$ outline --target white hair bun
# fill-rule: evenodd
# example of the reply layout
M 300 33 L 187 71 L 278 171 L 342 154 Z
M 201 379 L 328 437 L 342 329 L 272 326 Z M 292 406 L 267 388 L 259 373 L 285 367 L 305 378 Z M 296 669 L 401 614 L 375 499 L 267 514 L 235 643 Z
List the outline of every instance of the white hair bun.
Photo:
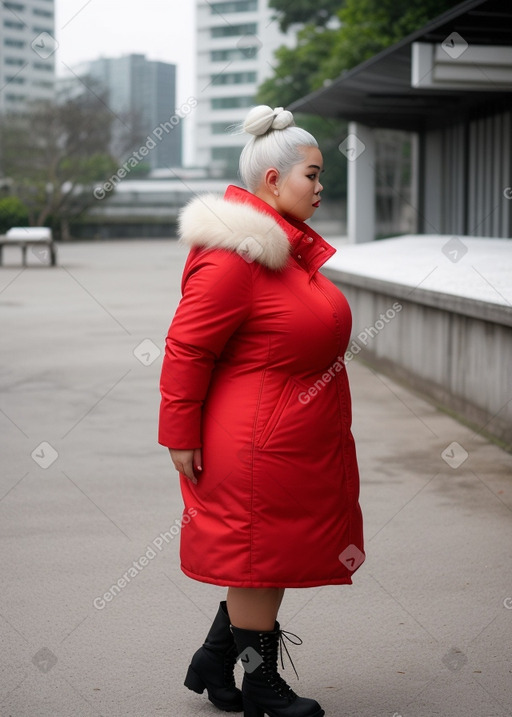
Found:
M 280 107 L 273 109 L 268 106 L 263 105 L 259 105 L 250 110 L 243 124 L 243 130 L 250 134 L 258 136 L 263 135 L 271 129 L 276 130 L 281 130 L 294 124 L 293 116 L 291 112 Z

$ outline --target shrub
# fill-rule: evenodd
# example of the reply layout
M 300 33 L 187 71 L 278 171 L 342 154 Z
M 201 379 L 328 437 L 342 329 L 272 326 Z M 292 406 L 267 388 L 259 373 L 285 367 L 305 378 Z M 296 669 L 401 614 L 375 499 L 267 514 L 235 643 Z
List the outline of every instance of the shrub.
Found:
M 0 199 L 0 234 L 4 234 L 9 229 L 14 226 L 26 226 L 29 220 L 27 208 L 21 200 L 16 197 L 6 197 Z

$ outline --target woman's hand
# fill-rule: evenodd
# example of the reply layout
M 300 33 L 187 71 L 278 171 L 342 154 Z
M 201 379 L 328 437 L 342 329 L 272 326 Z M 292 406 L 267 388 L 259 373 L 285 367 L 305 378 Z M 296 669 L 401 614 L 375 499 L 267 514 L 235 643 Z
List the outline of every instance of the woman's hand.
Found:
M 202 470 L 202 457 L 200 448 L 182 450 L 169 448 L 170 456 L 175 467 L 178 472 L 184 474 L 193 484 L 197 485 L 197 476 Z

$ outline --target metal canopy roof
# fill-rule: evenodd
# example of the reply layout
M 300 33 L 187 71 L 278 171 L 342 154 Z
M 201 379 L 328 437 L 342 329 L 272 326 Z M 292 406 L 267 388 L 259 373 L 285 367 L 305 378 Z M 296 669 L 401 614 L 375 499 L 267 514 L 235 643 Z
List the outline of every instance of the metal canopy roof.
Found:
M 411 64 L 412 46 L 413 42 L 441 43 L 453 32 L 459 33 L 469 45 L 485 45 L 510 46 L 512 42 L 512 0 L 466 0 L 394 45 L 342 75 L 328 85 L 293 103 L 290 107 L 291 111 L 359 121 L 369 126 L 417 131 L 438 127 L 475 116 L 489 114 L 512 105 L 512 92 L 500 88 L 487 90 L 415 88 L 411 86 Z

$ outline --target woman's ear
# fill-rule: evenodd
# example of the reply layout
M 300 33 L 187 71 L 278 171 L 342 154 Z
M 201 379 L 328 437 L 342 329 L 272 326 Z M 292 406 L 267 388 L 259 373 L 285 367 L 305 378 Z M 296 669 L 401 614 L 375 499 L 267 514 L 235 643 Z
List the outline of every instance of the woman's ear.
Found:
M 279 196 L 279 191 L 277 186 L 279 178 L 279 173 L 277 169 L 273 168 L 268 168 L 265 174 L 264 181 L 266 190 L 272 195 Z

